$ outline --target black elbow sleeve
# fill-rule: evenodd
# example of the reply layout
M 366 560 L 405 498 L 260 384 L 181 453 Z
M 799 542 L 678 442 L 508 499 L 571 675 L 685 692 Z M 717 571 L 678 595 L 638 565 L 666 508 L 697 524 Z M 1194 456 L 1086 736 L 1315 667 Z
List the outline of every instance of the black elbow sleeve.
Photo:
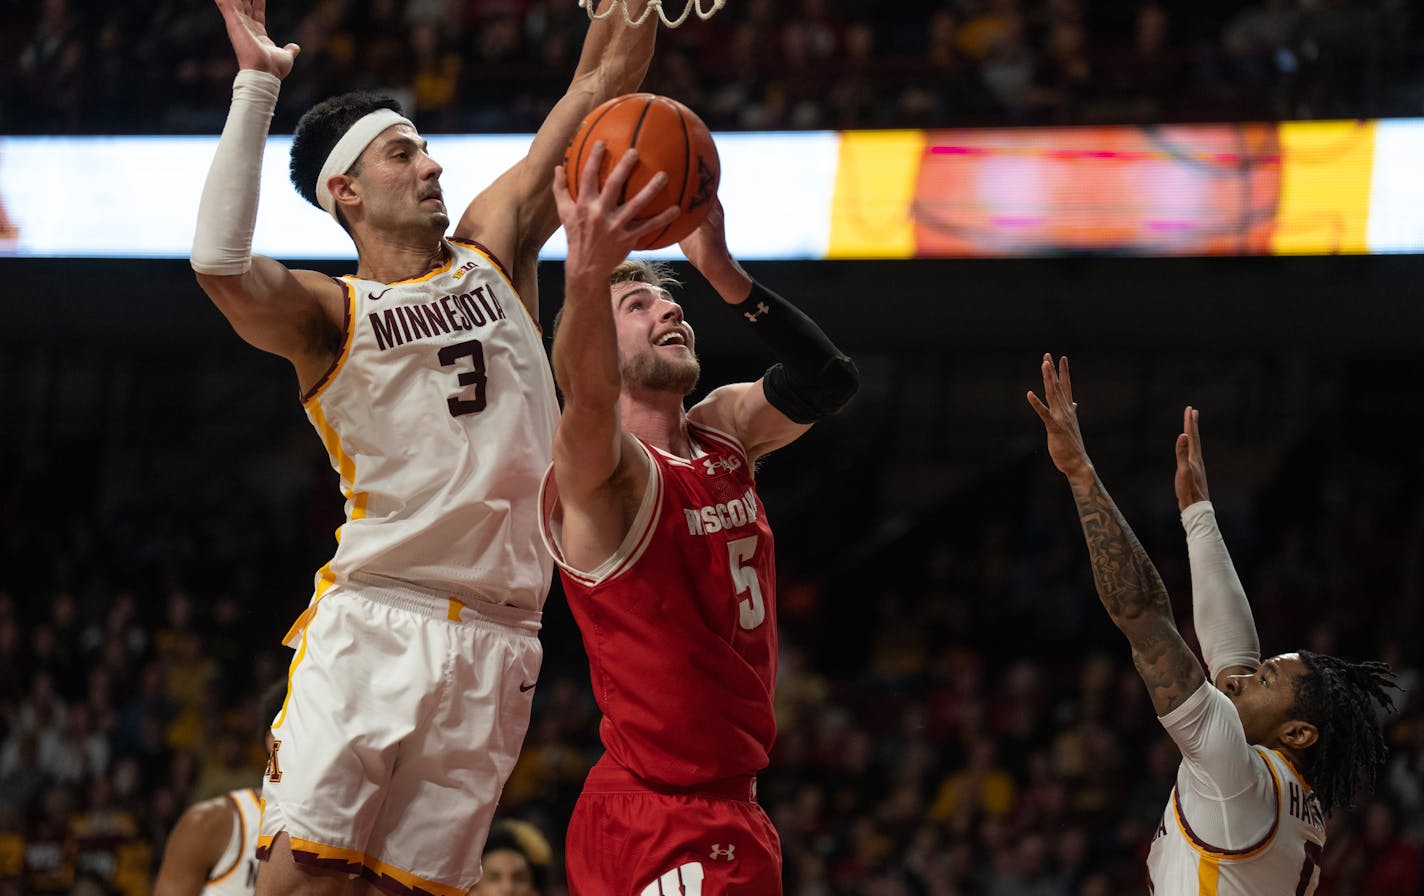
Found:
M 784 365 L 779 363 L 769 368 L 762 380 L 764 394 L 770 404 L 792 421 L 801 424 L 811 424 L 842 409 L 859 389 L 859 372 L 853 360 L 843 355 L 838 355 L 827 360 L 820 372 L 814 379 L 798 378 L 789 373 Z
M 808 424 L 839 411 L 859 389 L 859 375 L 855 363 L 837 348 L 810 318 L 780 296 L 754 281 L 748 300 L 734 307 L 778 361 L 762 378 L 764 394 L 770 404 L 794 422 Z

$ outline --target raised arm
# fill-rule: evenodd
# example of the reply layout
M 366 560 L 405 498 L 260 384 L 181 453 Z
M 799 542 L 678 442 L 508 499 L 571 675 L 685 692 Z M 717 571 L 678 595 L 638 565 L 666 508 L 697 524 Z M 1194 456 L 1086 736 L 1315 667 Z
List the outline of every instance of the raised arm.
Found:
M 314 271 L 291 271 L 272 259 L 251 254 L 251 246 L 257 211 L 263 152 L 281 81 L 289 74 L 299 50 L 295 43 L 277 47 L 265 31 L 265 0 L 214 0 L 222 14 L 240 69 L 235 81 L 232 106 L 201 196 L 191 260 L 198 282 L 243 339 L 258 348 L 288 358 L 296 367 L 303 392 L 317 381 L 328 368 L 340 346 L 329 334 L 344 315 L 343 290 L 331 279 Z
M 636 151 L 628 150 L 600 190 L 597 175 L 605 155 L 600 142 L 589 155 L 577 201 L 570 194 L 563 166 L 555 167 L 553 191 L 568 238 L 564 303 L 552 350 L 553 373 L 565 399 L 554 442 L 554 476 L 563 510 L 564 554 L 579 569 L 594 569 L 615 552 L 632 523 L 647 480 L 646 460 L 621 425 L 619 402 L 622 384 L 609 278 L 642 236 L 668 224 L 678 213 L 676 206 L 644 220 L 637 217 L 667 179 L 659 171 L 639 194 L 620 206 L 617 200 L 636 162 Z
M 755 382 L 733 384 L 717 388 L 688 413 L 691 418 L 733 432 L 752 461 L 793 441 L 807 431 L 816 420 L 839 411 L 859 389 L 859 373 L 853 361 L 839 350 L 807 315 L 751 278 L 732 256 L 726 241 L 724 209 L 716 197 L 705 222 L 679 245 L 688 259 L 751 331 L 769 349 L 778 362 Z
M 1211 681 L 1220 689 L 1228 676 L 1256 670 L 1260 663 L 1259 638 L 1248 599 L 1222 537 L 1208 492 L 1199 429 L 1199 411 L 1189 406 L 1184 411 L 1183 431 L 1175 440 L 1176 468 L 1174 483 L 1183 525 L 1186 532 L 1193 591 L 1193 612 L 1194 624 Z
M 650 66 L 658 27 L 655 16 L 636 26 L 630 26 L 620 12 L 590 23 L 571 84 L 536 133 L 527 156 L 472 201 L 454 230 L 454 236 L 481 241 L 512 266 L 512 276 L 532 314 L 537 314 L 537 294 L 534 275 L 540 249 L 561 223 L 549 186 L 551 176 L 583 118 L 604 101 L 638 90 Z M 629 0 L 629 11 L 636 18 L 646 0 Z
M 1128 639 L 1136 668 L 1147 685 L 1157 716 L 1165 716 L 1198 690 L 1205 680 L 1201 667 L 1175 627 L 1169 597 L 1158 573 L 1098 477 L 1084 447 L 1076 413 L 1067 358 L 1061 358 L 1056 371 L 1051 356 L 1045 354 L 1041 367 L 1045 396 L 1043 401 L 1030 391 L 1026 397 L 1046 427 L 1049 452 L 1056 467 L 1065 475 L 1072 490 L 1088 548 L 1096 586 L 1102 603 L 1115 624 Z

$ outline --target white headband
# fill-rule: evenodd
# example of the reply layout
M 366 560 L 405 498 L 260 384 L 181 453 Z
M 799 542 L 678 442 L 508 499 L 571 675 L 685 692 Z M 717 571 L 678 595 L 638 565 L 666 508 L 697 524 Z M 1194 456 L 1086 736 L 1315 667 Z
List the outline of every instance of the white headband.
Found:
M 355 122 L 335 144 L 321 169 L 316 186 L 317 203 L 335 219 L 336 215 L 336 204 L 327 184 L 331 177 L 346 173 L 355 163 L 366 147 L 381 133 L 391 126 L 397 124 L 404 124 L 415 127 L 410 121 L 392 109 L 382 108 L 368 114 Z

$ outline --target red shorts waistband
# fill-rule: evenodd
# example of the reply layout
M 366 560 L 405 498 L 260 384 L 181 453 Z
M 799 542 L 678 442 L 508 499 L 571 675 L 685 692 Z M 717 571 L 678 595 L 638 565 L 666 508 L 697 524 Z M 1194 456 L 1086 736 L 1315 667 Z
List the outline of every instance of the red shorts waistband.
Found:
M 605 755 L 593 767 L 585 780 L 584 793 L 617 793 L 640 792 L 667 795 L 693 796 L 701 798 L 745 802 L 756 802 L 756 779 L 754 775 L 738 776 L 687 786 L 675 786 L 651 783 L 639 778 L 622 766 Z

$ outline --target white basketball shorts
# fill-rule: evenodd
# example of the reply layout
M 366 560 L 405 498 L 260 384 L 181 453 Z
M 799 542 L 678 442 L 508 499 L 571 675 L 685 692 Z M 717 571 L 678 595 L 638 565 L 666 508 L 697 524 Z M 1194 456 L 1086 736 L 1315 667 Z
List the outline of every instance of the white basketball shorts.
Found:
M 465 605 L 449 598 L 362 586 L 335 587 L 316 603 L 292 660 L 286 703 L 272 726 L 276 744 L 265 776 L 258 853 L 265 858 L 276 834 L 286 831 L 297 862 L 361 875 L 387 893 L 462 896 L 481 876 L 480 856 L 500 793 L 515 763 L 528 726 L 534 686 L 542 660 L 538 612 L 505 606 Z

